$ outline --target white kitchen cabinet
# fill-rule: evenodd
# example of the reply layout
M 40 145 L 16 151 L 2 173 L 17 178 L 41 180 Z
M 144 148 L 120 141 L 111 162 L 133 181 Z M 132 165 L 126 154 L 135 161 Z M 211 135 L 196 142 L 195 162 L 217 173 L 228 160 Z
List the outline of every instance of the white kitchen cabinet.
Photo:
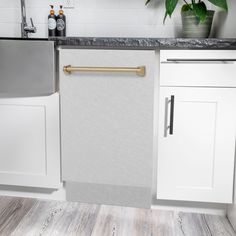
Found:
M 13 98 L 1 98 L 0 101 L 0 157 L 0 185 L 11 185 L 33 187 L 52 188 L 56 188 L 60 187 L 60 148 L 59 125 L 59 94 L 52 94 L 54 95 L 43 97 Z
M 157 199 L 180 200 L 207 202 L 231 203 L 232 199 L 235 150 L 236 130 L 236 93 L 235 89 L 229 88 L 207 88 L 175 87 L 160 87 L 158 147 L 157 188 Z M 171 109 L 173 112 L 173 124 L 170 119 Z M 173 127 L 173 134 L 170 134 L 170 127 Z M 172 97 L 172 105 L 170 100 Z
M 62 150 L 62 177 L 66 183 L 67 199 L 96 203 L 150 207 L 151 201 L 152 168 L 153 160 L 153 115 L 155 51 L 119 50 L 97 50 L 75 49 L 60 49 L 60 80 L 61 104 Z M 89 71 L 68 73 L 63 72 L 63 67 L 67 65 L 78 67 L 129 67 L 146 66 L 145 76 L 140 76 L 134 73 L 94 72 Z

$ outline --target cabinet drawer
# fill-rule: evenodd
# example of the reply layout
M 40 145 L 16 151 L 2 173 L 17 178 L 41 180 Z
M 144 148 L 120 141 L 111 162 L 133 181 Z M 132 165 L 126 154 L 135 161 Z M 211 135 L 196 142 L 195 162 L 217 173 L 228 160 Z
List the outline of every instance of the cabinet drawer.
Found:
M 160 86 L 191 86 L 214 87 L 236 87 L 236 51 L 232 50 L 167 50 L 161 50 L 160 55 Z

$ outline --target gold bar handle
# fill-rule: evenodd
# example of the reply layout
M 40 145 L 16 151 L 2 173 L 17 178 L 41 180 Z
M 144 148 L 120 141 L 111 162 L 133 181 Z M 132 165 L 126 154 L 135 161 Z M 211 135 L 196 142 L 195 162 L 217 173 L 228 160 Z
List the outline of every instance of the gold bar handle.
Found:
M 127 73 L 135 73 L 140 76 L 145 76 L 145 72 L 146 70 L 145 66 L 133 67 L 74 67 L 70 65 L 68 65 L 63 67 L 63 71 L 66 73 L 79 72 L 115 72 L 120 73 L 118 72 Z

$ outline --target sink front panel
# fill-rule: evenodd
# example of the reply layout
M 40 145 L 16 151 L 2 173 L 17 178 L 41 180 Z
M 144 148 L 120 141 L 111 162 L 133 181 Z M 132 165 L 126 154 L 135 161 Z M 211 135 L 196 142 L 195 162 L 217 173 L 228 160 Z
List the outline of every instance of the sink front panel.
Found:
M 55 92 L 57 87 L 56 85 L 55 66 L 55 51 L 54 42 L 45 41 L 25 40 L 0 40 L 0 97 L 14 97 L 21 96 L 19 97 L 36 96 L 42 96 L 51 94 Z

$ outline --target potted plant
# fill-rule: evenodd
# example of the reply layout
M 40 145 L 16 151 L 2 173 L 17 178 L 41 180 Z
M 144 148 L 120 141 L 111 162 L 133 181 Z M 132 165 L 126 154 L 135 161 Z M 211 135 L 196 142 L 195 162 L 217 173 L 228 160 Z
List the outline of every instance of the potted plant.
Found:
M 214 13 L 214 11 L 208 10 L 205 3 L 204 4 L 204 0 L 183 0 L 184 4 L 181 9 L 182 22 L 183 28 L 183 37 L 195 37 L 202 38 L 209 37 L 209 36 L 211 29 Z M 164 18 L 164 23 L 167 16 L 171 17 L 176 7 L 179 0 L 165 0 L 165 6 L 166 10 Z M 208 1 L 214 5 L 223 9 L 227 11 L 228 10 L 227 1 L 228 0 L 205 0 Z M 147 4 L 152 0 L 147 0 L 146 3 Z

